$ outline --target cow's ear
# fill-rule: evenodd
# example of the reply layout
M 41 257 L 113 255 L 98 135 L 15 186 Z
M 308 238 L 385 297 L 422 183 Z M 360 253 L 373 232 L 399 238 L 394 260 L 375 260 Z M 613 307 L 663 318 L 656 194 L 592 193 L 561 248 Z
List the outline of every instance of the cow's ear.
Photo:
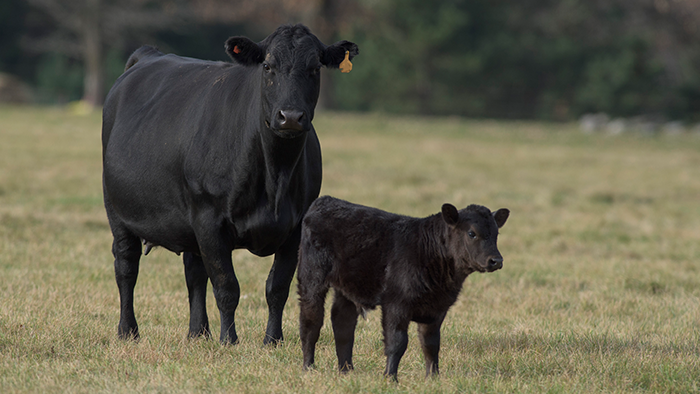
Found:
M 442 207 L 442 217 L 445 222 L 449 225 L 453 225 L 453 226 L 457 224 L 459 220 L 459 213 L 456 207 L 449 203 L 445 203 Z
M 349 52 L 349 60 L 352 60 L 354 56 L 359 54 L 358 46 L 354 43 L 344 40 L 343 40 L 329 46 L 325 49 L 321 57 L 321 63 L 325 66 L 331 68 L 338 68 L 340 64 L 345 58 L 346 52 Z
M 236 62 L 245 65 L 261 64 L 264 59 L 264 50 L 256 43 L 255 43 L 246 37 L 237 36 L 235 37 L 231 37 L 226 41 L 225 46 L 226 53 Z
M 505 223 L 509 216 L 510 211 L 508 209 L 502 208 L 492 213 L 498 227 L 499 228 L 501 228 Z

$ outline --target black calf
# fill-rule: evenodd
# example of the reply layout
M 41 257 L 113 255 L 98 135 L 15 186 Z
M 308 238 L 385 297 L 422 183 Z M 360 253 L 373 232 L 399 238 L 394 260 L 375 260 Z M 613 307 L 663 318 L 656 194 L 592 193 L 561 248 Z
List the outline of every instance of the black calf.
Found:
M 459 211 L 451 204 L 443 204 L 441 213 L 424 218 L 412 218 L 354 204 L 327 196 L 315 200 L 304 219 L 299 253 L 298 286 L 300 302 L 300 328 L 305 370 L 313 365 L 315 348 L 323 321 L 325 296 L 331 286 L 335 291 L 331 314 L 339 369 L 343 372 L 353 369 L 352 351 L 358 314 L 382 304 L 382 322 L 387 360 L 385 374 L 396 379 L 399 362 L 406 349 L 408 340 L 407 330 L 410 321 L 418 322 L 418 332 L 426 363 L 426 375 L 437 374 L 441 325 L 449 308 L 456 300 L 465 279 L 471 272 L 491 272 L 502 268 L 503 259 L 497 248 L 498 229 L 503 226 L 509 215 L 507 208 L 492 212 L 483 206 L 471 205 Z

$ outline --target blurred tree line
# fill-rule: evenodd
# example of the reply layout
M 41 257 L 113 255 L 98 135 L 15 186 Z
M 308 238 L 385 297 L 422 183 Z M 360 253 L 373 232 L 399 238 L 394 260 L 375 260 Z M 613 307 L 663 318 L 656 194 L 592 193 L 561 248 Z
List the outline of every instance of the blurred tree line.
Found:
M 281 23 L 305 23 L 326 45 L 343 38 L 357 42 L 361 51 L 351 74 L 324 73 L 322 105 L 331 109 L 504 118 L 572 119 L 589 112 L 605 112 L 613 116 L 653 115 L 696 121 L 700 120 L 700 0 L 398 0 L 3 0 L 0 4 L 0 71 L 17 75 L 34 86 L 40 102 L 57 102 L 81 99 L 99 105 L 110 85 L 122 71 L 128 54 L 143 43 L 155 44 L 165 52 L 214 60 L 227 60 L 222 45 L 229 35 L 246 35 L 259 41 Z

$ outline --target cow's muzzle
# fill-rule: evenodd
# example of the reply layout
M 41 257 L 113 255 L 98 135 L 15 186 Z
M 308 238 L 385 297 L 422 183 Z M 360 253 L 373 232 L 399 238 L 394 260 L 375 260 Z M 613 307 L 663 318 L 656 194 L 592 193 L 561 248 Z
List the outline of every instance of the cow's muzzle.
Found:
M 281 110 L 277 112 L 274 122 L 273 128 L 279 130 L 280 133 L 285 134 L 296 135 L 301 132 L 308 131 L 310 124 L 304 111 L 294 110 L 291 109 L 287 110 Z

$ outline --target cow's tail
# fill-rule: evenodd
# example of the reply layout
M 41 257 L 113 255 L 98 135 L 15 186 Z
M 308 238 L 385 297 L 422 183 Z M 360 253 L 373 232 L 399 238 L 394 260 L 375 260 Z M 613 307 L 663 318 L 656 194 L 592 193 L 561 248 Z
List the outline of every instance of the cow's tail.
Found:
M 134 51 L 127 61 L 124 71 L 126 71 L 138 62 L 138 61 L 147 56 L 158 55 L 162 54 L 156 47 L 145 45 Z

